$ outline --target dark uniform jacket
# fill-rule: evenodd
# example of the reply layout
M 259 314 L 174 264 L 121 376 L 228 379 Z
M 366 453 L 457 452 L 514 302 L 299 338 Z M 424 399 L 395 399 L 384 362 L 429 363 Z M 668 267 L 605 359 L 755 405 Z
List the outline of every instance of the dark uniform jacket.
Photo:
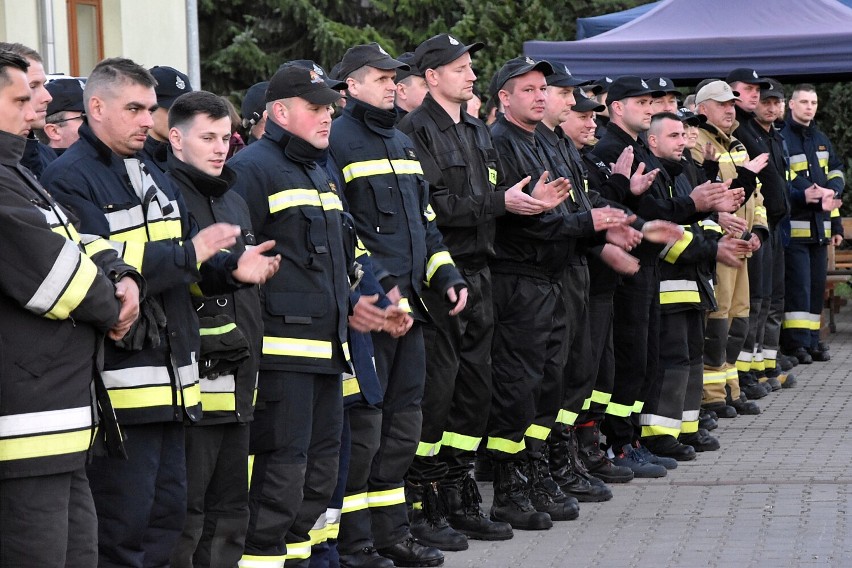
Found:
M 135 157 L 121 158 L 98 138 L 85 122 L 80 128 L 80 139 L 45 170 L 41 181 L 57 200 L 77 215 L 84 232 L 104 237 L 127 264 L 137 268 L 146 279 L 148 294 L 161 306 L 167 321 L 159 333 L 159 344 L 155 347 L 148 341 L 143 349 L 136 351 L 122 348 L 112 341 L 106 341 L 103 377 L 120 424 L 138 424 L 201 419 L 201 410 L 197 360 L 200 344 L 197 318 L 190 299 L 189 285 L 201 279 L 191 238 L 195 235 L 181 195 L 161 171 Z
M 155 165 L 162 172 L 168 171 L 168 157 L 170 146 L 170 142 L 160 142 L 149 135 L 146 139 L 141 154 L 143 159 L 147 162 Z
M 193 304 L 199 317 L 202 346 L 200 357 L 201 376 L 200 385 L 203 414 L 202 424 L 213 424 L 250 421 L 252 417 L 263 332 L 262 318 L 258 286 L 237 286 L 231 291 L 215 295 L 198 295 L 202 291 L 194 287 Z M 255 243 L 249 212 L 244 200 L 230 189 L 235 179 L 233 171 L 226 165 L 219 177 L 211 176 L 180 160 L 169 151 L 168 160 L 168 174 L 184 198 L 191 217 L 200 230 L 219 221 L 241 226 L 242 232 L 232 250 L 238 254 Z M 233 357 L 238 352 L 248 358 L 228 364 L 228 353 Z M 204 348 L 208 344 L 213 349 L 212 354 Z
M 837 196 L 841 195 L 845 184 L 842 160 L 836 155 L 829 139 L 813 122 L 807 126 L 803 126 L 788 116 L 781 131 L 787 146 L 790 157 L 791 196 L 790 233 L 791 239 L 800 242 L 825 244 L 831 235 L 831 213 L 822 211 L 821 203 L 806 203 L 804 190 L 814 184 L 834 190 Z
M 26 147 L 20 163 L 27 168 L 39 179 L 49 164 L 58 157 L 57 151 L 47 145 L 43 144 L 31 133 L 26 140 Z
M 0 257 L 0 449 L 0 479 L 46 475 L 73 471 L 83 467 L 94 433 L 95 414 L 92 395 L 92 380 L 96 370 L 96 352 L 105 332 L 117 322 L 120 308 L 112 283 L 135 270 L 119 260 L 113 249 L 101 240 L 86 236 L 91 256 L 84 254 L 80 236 L 67 215 L 19 162 L 24 150 L 25 139 L 0 131 Z
M 590 211 L 569 212 L 568 205 L 564 202 L 552 210 L 534 216 L 524 216 L 508 213 L 499 219 L 495 244 L 496 258 L 492 264 L 492 271 L 524 274 L 556 280 L 560 279 L 567 261 L 573 256 L 577 238 L 592 238 L 595 232 Z M 492 137 L 508 184 L 513 184 L 530 175 L 531 181 L 524 190 L 529 193 L 545 169 L 550 172 L 550 179 L 555 179 L 555 165 L 551 163 L 545 151 L 539 147 L 534 134 L 511 123 L 504 117 L 500 117 L 492 127 Z
M 497 153 L 493 146 L 489 130 L 483 122 L 461 110 L 461 120 L 457 125 L 441 106 L 427 93 L 421 106 L 410 113 L 400 122 L 399 129 L 409 135 L 413 142 L 426 179 L 429 183 L 430 202 L 435 213 L 437 225 L 455 262 L 461 268 L 476 268 L 484 266 L 494 255 L 494 240 L 497 218 L 505 214 L 505 185 L 500 183 Z
M 344 176 L 345 194 L 360 238 L 373 257 L 391 274 L 401 293 L 409 302 L 414 317 L 423 321 L 429 319 L 420 297 L 422 283 L 445 296 L 447 289 L 464 284 L 435 224 L 435 216 L 429 204 L 428 188 L 411 139 L 393 126 L 395 114 L 350 98 L 341 116 L 333 122 L 330 143 L 331 151 Z
M 265 325 L 260 369 L 315 374 L 337 374 L 348 370 L 347 320 L 350 293 L 344 241 L 343 206 L 337 186 L 318 163 L 327 153 L 292 135 L 270 119 L 263 137 L 235 155 L 229 162 L 237 177 L 233 189 L 245 198 L 258 243 L 273 239 L 277 242 L 271 253 L 281 255 L 280 270 L 260 290 Z

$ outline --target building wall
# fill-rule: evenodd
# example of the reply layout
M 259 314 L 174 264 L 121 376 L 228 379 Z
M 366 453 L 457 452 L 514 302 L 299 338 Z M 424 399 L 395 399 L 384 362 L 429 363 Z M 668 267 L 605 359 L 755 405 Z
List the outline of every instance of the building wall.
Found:
M 102 0 L 102 18 L 104 57 L 127 57 L 146 67 L 157 65 L 168 65 L 187 72 L 186 12 L 184 2 L 176 0 Z M 41 0 L 0 0 L 0 41 L 19 42 L 43 52 L 40 12 Z M 65 0 L 52 0 L 54 22 L 55 66 L 47 72 L 70 73 L 68 18 Z

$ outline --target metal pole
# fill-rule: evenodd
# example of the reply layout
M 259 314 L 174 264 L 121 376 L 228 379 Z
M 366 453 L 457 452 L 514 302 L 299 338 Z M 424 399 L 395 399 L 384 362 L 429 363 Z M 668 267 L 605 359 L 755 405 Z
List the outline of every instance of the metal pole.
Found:
M 40 54 L 43 60 L 44 67 L 47 74 L 56 73 L 56 61 L 54 27 L 54 16 L 52 0 L 41 0 L 39 6 L 41 14 L 41 37 Z
M 200 55 L 198 21 L 198 9 L 197 0 L 186 0 L 187 56 L 188 69 L 187 71 L 193 90 L 199 90 L 201 86 Z

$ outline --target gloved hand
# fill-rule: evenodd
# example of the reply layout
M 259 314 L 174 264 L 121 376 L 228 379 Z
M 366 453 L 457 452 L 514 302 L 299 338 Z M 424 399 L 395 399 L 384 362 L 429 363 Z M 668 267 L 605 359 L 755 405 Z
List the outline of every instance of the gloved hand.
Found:
M 140 304 L 140 315 L 126 335 L 120 340 L 116 342 L 116 346 L 125 350 L 138 351 L 144 348 L 158 347 L 160 343 L 160 331 L 166 327 L 167 320 L 164 312 L 158 301 L 152 297 L 147 297 Z

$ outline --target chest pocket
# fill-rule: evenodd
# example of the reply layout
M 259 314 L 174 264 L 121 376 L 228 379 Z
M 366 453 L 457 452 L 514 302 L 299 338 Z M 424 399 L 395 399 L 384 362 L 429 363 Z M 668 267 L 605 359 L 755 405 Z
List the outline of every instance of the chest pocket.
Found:
M 305 266 L 309 269 L 319 271 L 323 270 L 322 263 L 318 257 L 329 253 L 326 221 L 324 215 L 320 210 L 311 208 L 302 208 L 301 211 L 305 224 L 306 249 L 307 253 Z
M 369 181 L 373 193 L 375 208 L 374 226 L 376 233 L 383 234 L 394 234 L 397 230 L 399 221 L 395 205 L 396 190 L 383 180 L 383 176 L 372 176 Z

